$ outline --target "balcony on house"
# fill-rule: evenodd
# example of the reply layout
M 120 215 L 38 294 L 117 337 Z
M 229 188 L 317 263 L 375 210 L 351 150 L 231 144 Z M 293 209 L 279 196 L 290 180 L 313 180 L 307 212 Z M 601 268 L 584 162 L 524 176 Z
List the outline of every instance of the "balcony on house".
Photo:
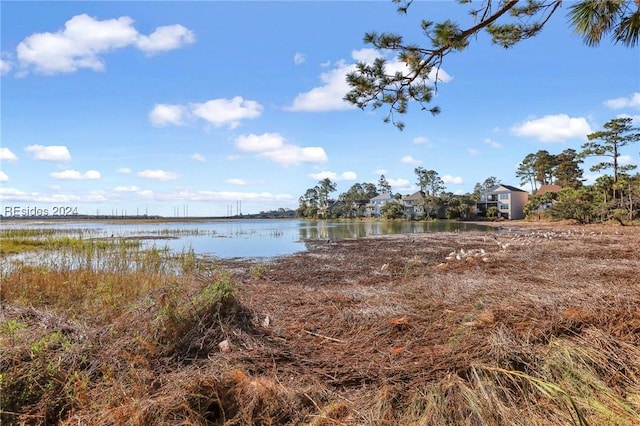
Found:
M 497 202 L 498 200 L 498 194 L 482 194 L 480 198 L 480 202 L 484 203 L 488 203 Z

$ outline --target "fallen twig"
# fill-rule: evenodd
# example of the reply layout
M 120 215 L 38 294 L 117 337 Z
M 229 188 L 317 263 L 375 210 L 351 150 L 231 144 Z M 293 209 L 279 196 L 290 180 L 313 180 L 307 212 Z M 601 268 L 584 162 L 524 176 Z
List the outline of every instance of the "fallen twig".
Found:
M 342 343 L 346 343 L 346 341 L 334 338 L 316 333 L 306 330 L 303 329 L 304 332 L 313 336 L 323 338 L 332 341 Z

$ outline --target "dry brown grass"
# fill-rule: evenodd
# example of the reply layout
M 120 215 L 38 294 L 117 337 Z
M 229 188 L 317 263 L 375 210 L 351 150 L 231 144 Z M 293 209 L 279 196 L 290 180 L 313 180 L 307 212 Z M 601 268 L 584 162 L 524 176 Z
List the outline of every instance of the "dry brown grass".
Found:
M 207 272 L 157 276 L 152 280 L 135 277 L 142 285 L 139 291 L 125 290 L 96 297 L 98 277 L 5 277 L 2 286 L 2 349 L 3 423 L 52 424 L 281 424 L 540 425 L 559 424 L 630 425 L 640 417 L 640 228 L 538 224 L 494 233 L 453 233 L 404 235 L 315 243 L 310 251 L 257 266 L 249 262 L 229 262 Z M 57 299 L 51 289 L 80 281 L 89 289 Z M 31 302 L 23 296 L 31 283 L 48 296 Z M 445 260 L 451 252 L 463 253 L 460 259 Z M 105 297 L 115 298 L 109 303 L 96 304 Z M 220 349 L 221 341 L 227 341 L 229 349 Z

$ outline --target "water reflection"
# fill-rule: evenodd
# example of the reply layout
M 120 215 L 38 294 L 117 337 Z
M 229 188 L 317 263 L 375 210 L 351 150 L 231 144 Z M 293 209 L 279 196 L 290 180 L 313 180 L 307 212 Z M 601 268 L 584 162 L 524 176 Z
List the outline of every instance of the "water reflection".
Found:
M 299 234 L 301 240 L 310 239 L 328 239 L 335 240 L 349 238 L 361 238 L 376 235 L 421 233 L 432 232 L 488 231 L 495 229 L 487 226 L 461 222 L 445 221 L 411 222 L 390 222 L 384 221 L 380 222 L 370 221 L 337 222 L 317 221 L 301 221 L 299 225 Z
M 177 253 L 192 250 L 199 255 L 209 255 L 224 258 L 265 258 L 292 254 L 306 250 L 305 240 L 315 239 L 338 240 L 348 238 L 360 238 L 375 235 L 435 232 L 490 231 L 495 228 L 462 222 L 448 221 L 415 222 L 357 221 L 258 220 L 222 220 L 212 221 L 186 220 L 169 222 L 137 222 L 61 221 L 17 222 L 3 222 L 3 227 L 17 228 L 59 229 L 73 237 L 88 238 L 119 238 L 140 240 L 144 249 L 152 249 L 169 250 Z

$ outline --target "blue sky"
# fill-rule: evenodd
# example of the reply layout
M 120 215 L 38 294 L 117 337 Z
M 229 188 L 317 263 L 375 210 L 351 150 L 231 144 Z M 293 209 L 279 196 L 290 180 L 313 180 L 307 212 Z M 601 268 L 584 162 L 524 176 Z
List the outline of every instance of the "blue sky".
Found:
M 541 34 L 508 50 L 492 45 L 483 34 L 464 51 L 445 58 L 434 103 L 443 110 L 436 118 L 413 105 L 404 120 L 404 132 L 382 122 L 386 109 L 362 112 L 341 100 L 348 89 L 343 77 L 358 60 L 370 60 L 379 54 L 361 41 L 366 31 L 401 32 L 409 42 L 426 43 L 419 30 L 420 19 L 441 20 L 447 18 L 469 25 L 468 9 L 450 1 L 415 1 L 406 16 L 398 14 L 392 1 L 126 2 L 59 2 L 1 1 L 1 100 L 0 197 L 3 213 L 7 207 L 72 207 L 85 214 L 142 213 L 165 215 L 224 215 L 241 205 L 243 214 L 281 207 L 297 208 L 299 196 L 326 176 L 339 184 L 335 197 L 356 182 L 376 183 L 383 173 L 395 192 L 406 194 L 416 191 L 414 167 L 437 170 L 450 192 L 465 193 L 490 175 L 517 187 L 515 168 L 527 154 L 544 148 L 554 155 L 569 147 L 579 150 L 587 134 L 601 129 L 606 120 L 629 115 L 640 125 L 640 51 L 608 43 L 589 49 L 567 26 L 566 8 L 555 14 Z M 639 146 L 623 151 L 623 162 L 640 164 Z M 595 160 L 585 163 L 585 176 L 592 182 L 596 176 L 587 169 Z

